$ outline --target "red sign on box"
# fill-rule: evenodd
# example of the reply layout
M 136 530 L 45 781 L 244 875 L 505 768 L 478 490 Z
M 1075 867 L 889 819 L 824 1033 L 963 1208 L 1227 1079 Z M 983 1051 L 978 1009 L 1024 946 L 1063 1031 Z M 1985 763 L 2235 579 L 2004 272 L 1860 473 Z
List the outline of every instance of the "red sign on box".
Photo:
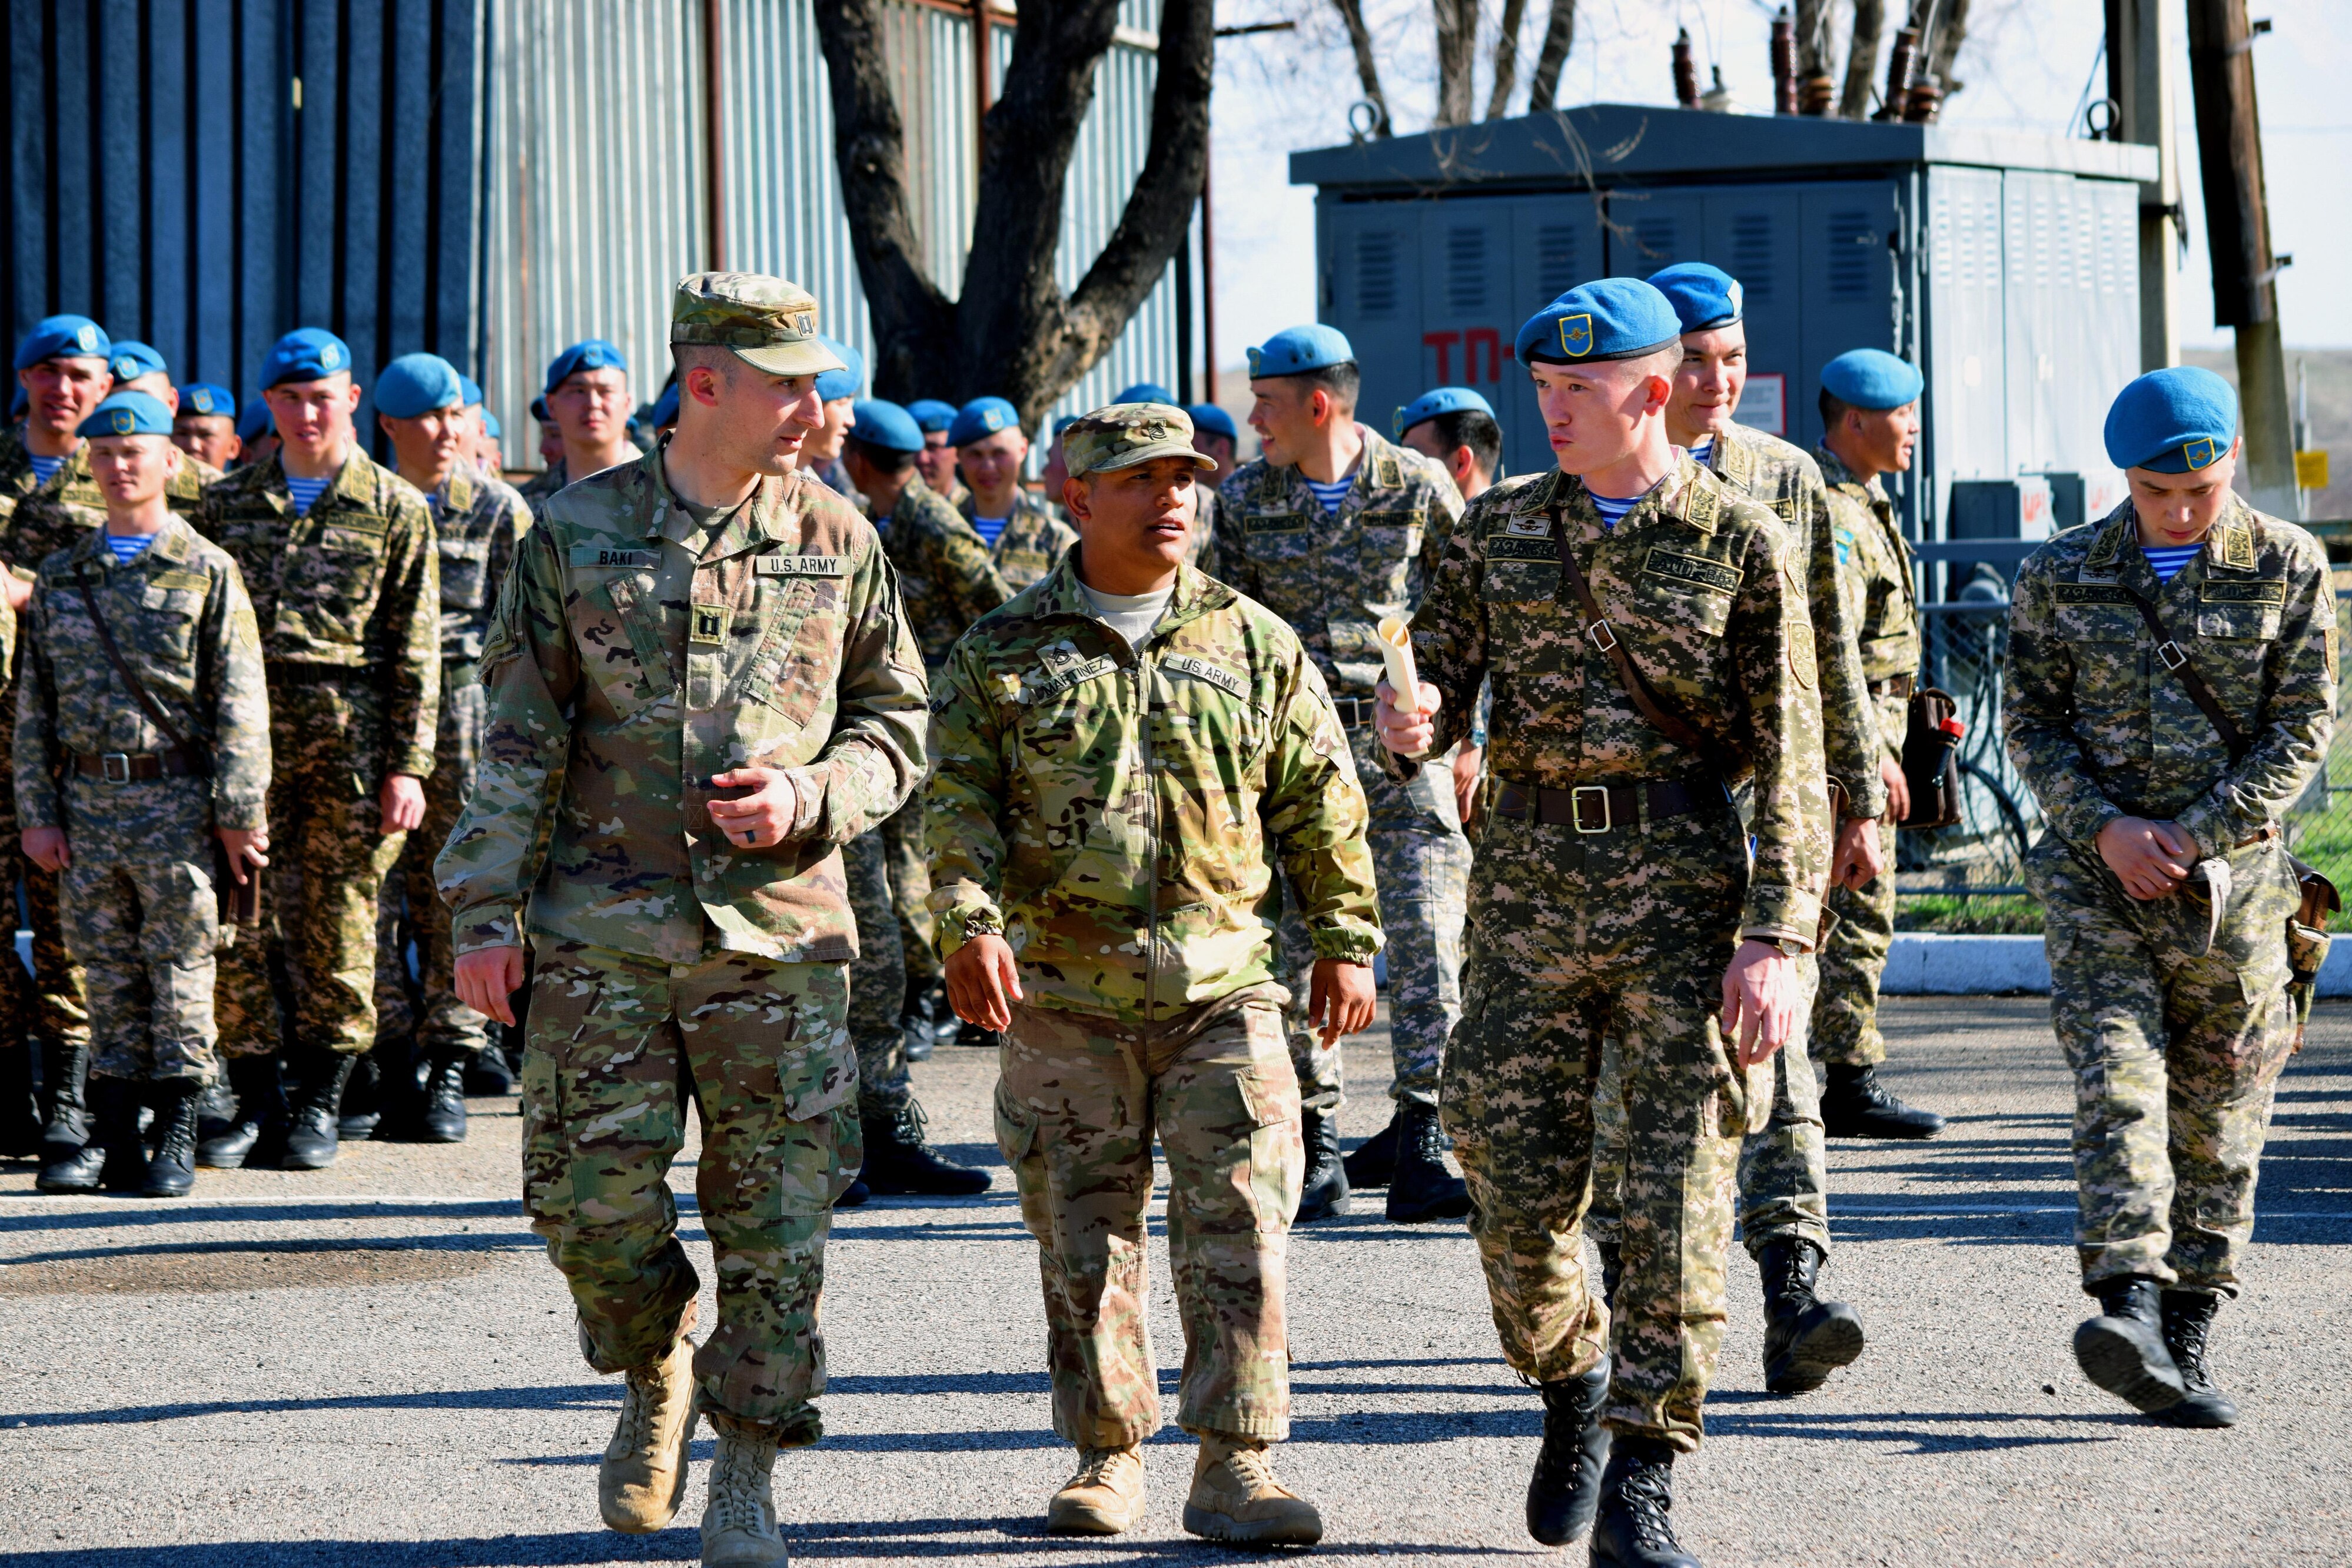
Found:
M 1786 379 L 1782 374 L 1752 374 L 1746 382 L 1741 400 L 1735 411 L 1740 423 L 1777 437 L 1785 437 L 1787 433 Z

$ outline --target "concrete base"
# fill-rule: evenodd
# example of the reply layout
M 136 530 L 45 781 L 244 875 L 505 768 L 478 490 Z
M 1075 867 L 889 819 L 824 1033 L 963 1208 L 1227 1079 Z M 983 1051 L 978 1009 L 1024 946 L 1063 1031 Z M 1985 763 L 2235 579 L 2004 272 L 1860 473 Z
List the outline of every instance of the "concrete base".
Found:
M 2048 994 L 2051 979 L 2042 936 L 1899 933 L 1895 938 L 1881 988 L 1885 994 Z M 2323 997 L 2352 997 L 2352 941 L 2340 932 L 2319 975 L 2318 994 Z

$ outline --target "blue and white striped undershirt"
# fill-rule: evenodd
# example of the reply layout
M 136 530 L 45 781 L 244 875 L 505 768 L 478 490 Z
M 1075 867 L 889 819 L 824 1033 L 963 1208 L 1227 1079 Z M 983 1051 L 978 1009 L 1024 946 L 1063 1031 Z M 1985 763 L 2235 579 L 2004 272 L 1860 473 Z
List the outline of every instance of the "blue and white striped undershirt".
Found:
M 332 477 L 313 479 L 295 478 L 289 474 L 286 478 L 286 482 L 299 515 L 306 515 L 320 497 L 333 482 Z
M 1308 479 L 1303 479 L 1327 513 L 1335 516 L 1354 484 L 1353 473 L 1349 473 L 1331 481 L 1318 481 Z
M 45 457 L 37 454 L 26 453 L 39 484 L 46 484 L 68 460 L 63 457 Z
M 140 558 L 153 542 L 155 535 L 143 533 L 132 534 L 117 534 L 110 529 L 104 534 L 105 543 L 118 563 L 127 565 Z
M 1588 496 L 1601 518 L 1605 529 L 1612 530 L 1643 498 L 1639 496 L 1624 499 L 1606 497 L 1588 490 Z
M 2181 546 L 2143 546 L 2143 552 L 2160 582 L 2168 583 L 2204 547 L 2201 542 Z
M 1009 523 L 1009 517 L 989 518 L 975 515 L 971 521 L 971 526 L 981 536 L 985 543 L 992 549 Z
M 1703 467 L 1710 465 L 1715 444 L 1715 437 L 1710 436 L 1702 440 L 1695 443 L 1687 449 L 1694 461 Z

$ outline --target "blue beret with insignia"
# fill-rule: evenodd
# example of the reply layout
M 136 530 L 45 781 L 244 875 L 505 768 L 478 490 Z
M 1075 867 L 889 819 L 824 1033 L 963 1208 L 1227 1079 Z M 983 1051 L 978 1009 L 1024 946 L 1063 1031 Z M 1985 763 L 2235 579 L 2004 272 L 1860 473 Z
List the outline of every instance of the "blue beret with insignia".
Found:
M 1019 428 L 1018 413 L 1007 400 L 995 396 L 982 396 L 965 404 L 959 411 L 950 431 L 950 444 L 960 447 L 984 439 L 1001 431 Z
M 480 405 L 486 401 L 483 390 L 476 381 L 461 373 L 459 378 L 463 405 L 469 407 Z
M 63 314 L 44 318 L 19 342 L 15 359 L 15 369 L 24 370 L 53 358 L 92 357 L 104 359 L 110 354 L 111 342 L 104 329 L 85 315 Z
M 437 355 L 421 353 L 400 355 L 383 369 L 373 390 L 376 412 L 397 418 L 415 418 L 439 409 L 464 405 L 463 382 L 453 365 Z
M 1639 358 L 1678 344 L 1683 328 L 1674 307 L 1663 292 L 1641 279 L 1607 277 L 1567 290 L 1525 322 L 1515 338 L 1515 355 L 1523 363 L 1537 361 L 1573 363 Z
M 629 364 L 615 344 L 600 338 L 592 338 L 573 344 L 558 354 L 550 363 L 543 391 L 552 394 L 568 377 L 583 371 L 610 368 L 626 372 Z
M 957 412 L 956 405 L 939 399 L 919 399 L 906 405 L 907 411 L 915 419 L 919 429 L 927 434 L 946 432 L 952 426 Z
M 192 383 L 181 387 L 181 415 L 216 416 L 236 419 L 238 410 L 237 399 L 228 389 L 215 384 Z
M 1743 313 L 1743 289 L 1738 281 L 1721 269 L 1703 262 L 1676 263 L 1650 275 L 1648 281 L 1666 296 L 1675 311 L 1685 332 L 1709 330 L 1739 322 Z
M 925 449 L 924 434 L 908 409 L 892 401 L 868 398 L 856 400 L 853 405 L 853 437 L 863 444 L 885 451 L 904 454 L 918 453 Z
M 2193 366 L 2176 366 L 2145 374 L 2129 384 L 2115 400 L 2105 423 L 2105 444 L 2109 459 L 2119 468 L 2142 468 L 2159 473 L 2179 474 L 2204 468 L 2228 454 L 2237 437 L 2240 401 L 2230 383 L 2212 372 Z
M 493 442 L 502 439 L 502 429 L 499 422 L 495 415 L 485 409 L 482 416 L 482 426 L 485 436 Z
M 1495 417 L 1491 405 L 1479 393 L 1467 387 L 1446 386 L 1433 389 L 1396 410 L 1392 421 L 1392 436 L 1401 440 L 1406 433 L 1420 424 L 1444 415 L 1470 411 Z
M 1212 404 L 1197 404 L 1186 406 L 1186 411 L 1192 421 L 1197 434 L 1216 435 L 1237 442 L 1239 438 L 1238 429 L 1231 415 L 1221 406 Z
M 654 404 L 650 418 L 652 426 L 656 430 L 675 425 L 680 416 L 681 396 L 677 384 L 674 382 L 664 389 Z
M 354 369 L 349 346 L 337 335 L 320 328 L 300 328 L 279 338 L 264 358 L 259 381 L 264 390 L 285 383 L 318 381 L 339 373 L 351 373 Z
M 1821 376 L 1822 390 L 1852 407 L 1874 411 L 1898 409 L 1919 399 L 1925 381 L 1918 368 L 1895 355 L 1877 349 L 1856 349 L 1836 356 L 1823 367 Z
M 132 390 L 114 393 L 104 398 L 77 429 L 78 436 L 86 438 L 138 434 L 169 436 L 172 431 L 172 411 L 157 397 L 146 392 Z
M 1155 403 L 1171 405 L 1179 405 L 1176 398 L 1170 391 L 1157 384 L 1146 382 L 1133 384 L 1121 391 L 1110 400 L 1113 405 L 1138 403 Z
M 108 359 L 110 369 L 117 384 L 125 383 L 147 374 L 163 374 L 168 378 L 168 368 L 159 352 L 147 343 L 131 340 L 113 339 Z
M 819 340 L 841 363 L 841 367 L 819 373 L 814 379 L 820 399 L 828 403 L 857 397 L 863 389 L 866 369 L 862 356 L 857 350 L 836 340 L 819 334 Z
M 250 443 L 274 431 L 274 417 L 265 400 L 257 395 L 246 403 L 237 426 L 237 433 L 243 441 Z
M 1282 377 L 1327 369 L 1355 361 L 1354 352 L 1347 337 L 1337 329 L 1319 323 L 1288 328 L 1273 335 L 1262 345 L 1245 350 L 1250 379 Z

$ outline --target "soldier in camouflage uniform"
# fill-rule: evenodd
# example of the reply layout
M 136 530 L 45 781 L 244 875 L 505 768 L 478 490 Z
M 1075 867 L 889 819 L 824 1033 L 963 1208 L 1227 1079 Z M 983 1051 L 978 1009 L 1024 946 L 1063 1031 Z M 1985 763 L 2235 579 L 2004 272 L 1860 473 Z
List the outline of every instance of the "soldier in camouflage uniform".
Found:
M 532 400 L 530 411 L 539 432 L 539 450 L 543 465 L 539 473 L 517 489 L 536 518 L 544 509 L 544 503 L 570 482 L 568 469 L 563 455 L 562 432 L 548 411 L 543 393 Z
M 846 1031 L 846 964 L 857 952 L 838 849 L 897 809 L 922 776 L 925 682 L 879 541 L 854 509 L 792 467 L 822 416 L 814 377 L 839 362 L 816 341 L 814 300 L 792 283 L 752 274 L 693 274 L 677 286 L 671 332 L 682 395 L 680 425 L 651 455 L 571 485 L 524 539 L 481 661 L 490 713 L 475 790 L 436 868 L 453 916 L 460 996 L 507 1022 L 527 940 L 537 951 L 523 1089 L 525 1208 L 572 1290 L 583 1352 L 599 1373 L 626 1374 L 623 1415 L 600 1471 L 600 1508 L 613 1529 L 642 1533 L 667 1526 L 682 1499 L 694 1414 L 709 1414 L 720 1435 L 701 1527 L 705 1562 L 783 1563 L 770 1479 L 777 1449 L 817 1440 L 824 1366 L 819 1306 L 831 1208 L 858 1168 L 857 1067 Z M 698 1352 L 689 1336 L 699 1280 L 678 1237 L 667 1179 L 692 1099 L 704 1131 L 696 1192 L 717 1265 L 719 1325 Z
M 1612 279 L 1568 291 L 1520 329 L 1516 354 L 1534 375 L 1561 471 L 1480 498 L 1454 528 L 1413 622 L 1421 711 L 1402 716 L 1381 696 L 1381 742 L 1405 776 L 1468 731 L 1481 680 L 1492 675 L 1490 819 L 1473 870 L 1463 1016 L 1445 1054 L 1443 1110 L 1475 1198 L 1472 1221 L 1507 1362 L 1543 1392 L 1546 1435 L 1527 1500 L 1530 1534 L 1555 1546 L 1592 1528 L 1594 1563 L 1682 1564 L 1667 1517 L 1674 1455 L 1697 1447 L 1706 1382 L 1720 1345 L 1737 1149 L 1769 1116 L 1773 1075 L 1767 1057 L 1798 1029 L 1796 954 L 1814 939 L 1831 841 L 1812 640 L 1796 544 L 1781 521 L 1669 444 L 1664 415 L 1682 349 L 1674 308 L 1644 281 Z M 1618 1038 L 1628 1125 L 1622 1278 L 1612 1304 L 1588 1287 L 1580 1226 L 1590 1193 L 1595 1078 L 1603 1039 Z M 1752 792 L 1752 822 L 1744 830 L 1730 788 Z M 1583 580 L 1601 618 L 1581 608 Z
M 277 453 L 206 489 L 197 527 L 239 563 L 261 628 L 275 757 L 268 816 L 275 841 L 259 939 L 236 944 L 220 968 L 221 1042 L 239 1105 L 238 1121 L 205 1139 L 205 1163 L 236 1165 L 274 1155 L 283 1169 L 320 1169 L 337 1157 L 340 1099 L 356 1059 L 374 1044 L 377 912 L 383 881 L 425 811 L 423 782 L 435 769 L 440 668 L 440 595 L 432 517 L 423 496 L 362 451 L 351 421 L 360 397 L 347 345 L 327 331 L 300 328 L 274 345 L 259 378 L 283 443 Z M 274 1055 L 283 1044 L 298 1086 L 292 1106 L 283 1106 Z M 281 956 L 289 984 L 284 1031 L 271 974 L 273 952 Z
M 268 846 L 263 813 L 270 770 L 268 723 L 257 629 L 236 564 L 173 511 L 164 491 L 176 465 L 170 410 L 151 394 L 114 393 L 80 428 L 106 508 L 103 530 L 88 530 L 45 558 L 26 621 L 25 679 L 17 694 L 15 784 L 26 852 L 60 879 L 68 947 L 84 971 L 96 1052 L 89 1078 L 98 1113 L 98 1138 L 70 1160 L 43 1168 L 42 1191 L 129 1190 L 157 1197 L 186 1195 L 194 1184 L 198 1095 L 217 1075 L 214 1004 L 215 952 L 220 940 L 213 834 L 243 875 L 254 875 Z M 154 1108 L 158 1137 L 152 1161 L 140 1140 L 142 1105 Z
M 918 466 L 928 487 L 950 507 L 959 507 L 969 492 L 958 474 L 956 451 L 949 437 L 958 411 L 955 405 L 939 399 L 919 399 L 905 405 L 925 437 L 925 450 L 918 458 Z
M 1044 578 L 1076 537 L 1043 500 L 1020 486 L 1020 473 L 1030 447 L 1014 408 L 1001 397 L 984 396 L 963 405 L 950 428 L 950 440 L 958 452 L 958 468 L 970 489 L 957 510 L 989 545 L 992 560 L 1008 587 L 1016 592 Z
M 1160 1426 L 1157 1375 L 1145 1329 L 1145 1231 L 1155 1130 L 1170 1161 L 1169 1238 L 1187 1351 L 1178 1420 L 1202 1440 L 1182 1522 L 1190 1532 L 1234 1542 L 1307 1544 L 1320 1537 L 1317 1510 L 1274 1480 L 1267 1447 L 1287 1436 L 1289 1407 L 1284 1302 L 1286 1234 L 1300 1182 L 1299 1092 L 1284 1042 L 1271 929 L 1280 902 L 1276 862 L 1295 890 L 1317 952 L 1311 1006 L 1331 1036 L 1369 1023 L 1377 930 L 1363 797 L 1323 681 L 1297 636 L 1273 614 L 1182 563 L 1200 458 L 1181 409 L 1147 403 L 1106 406 L 1067 427 L 1066 497 L 1082 537 L 1049 575 L 980 622 L 954 648 L 932 705 L 938 768 L 925 805 L 940 942 L 958 1014 L 1006 1035 L 996 1108 L 998 1136 L 1040 1251 L 1056 1434 L 1079 1450 L 1077 1471 L 1048 1509 L 1049 1531 L 1118 1534 L 1139 1519 L 1144 1495 L 1140 1447 Z
M 1328 326 L 1286 330 L 1251 353 L 1254 424 L 1265 454 L 1226 479 L 1209 573 L 1261 603 L 1298 631 L 1333 693 L 1370 802 L 1371 846 L 1387 935 L 1395 1108 L 1390 1127 L 1357 1155 L 1356 1170 L 1387 1184 L 1386 1215 L 1401 1223 L 1461 1216 L 1469 1203 L 1461 1181 L 1446 1169 L 1437 1116 L 1440 1060 L 1460 1009 L 1461 933 L 1470 856 L 1450 778 L 1438 769 L 1401 786 L 1382 771 L 1373 733 L 1371 692 L 1382 667 L 1374 628 L 1381 617 L 1408 615 L 1423 592 L 1424 535 L 1449 527 L 1463 504 L 1443 468 L 1353 420 L 1359 373 L 1348 340 Z M 1294 1005 L 1288 1037 L 1306 1098 L 1308 1163 L 1299 1222 L 1344 1212 L 1349 1183 L 1339 1156 L 1340 1058 L 1317 1047 Z M 1298 922 L 1286 920 L 1281 941 L 1286 975 L 1297 975 L 1309 957 Z
M 2074 1136 L 2081 1278 L 2103 1310 L 2075 1333 L 2075 1355 L 2090 1380 L 2170 1426 L 2223 1427 L 2237 1415 L 2206 1363 L 2210 1330 L 2221 1299 L 2237 1294 L 2274 1085 L 2297 1037 L 2287 942 L 2302 895 L 2281 824 L 2324 762 L 2333 734 L 2337 653 L 2335 595 L 2324 549 L 2304 530 L 2252 510 L 2230 490 L 2239 448 L 2235 392 L 2212 373 L 2185 367 L 2145 374 L 2120 394 L 2105 426 L 2108 455 L 2129 480 L 2130 498 L 2103 521 L 2053 538 L 2020 569 L 2010 616 L 2008 746 L 2050 824 L 2026 861 L 2029 883 L 2044 913 L 2053 1026 L 2077 1079 Z

